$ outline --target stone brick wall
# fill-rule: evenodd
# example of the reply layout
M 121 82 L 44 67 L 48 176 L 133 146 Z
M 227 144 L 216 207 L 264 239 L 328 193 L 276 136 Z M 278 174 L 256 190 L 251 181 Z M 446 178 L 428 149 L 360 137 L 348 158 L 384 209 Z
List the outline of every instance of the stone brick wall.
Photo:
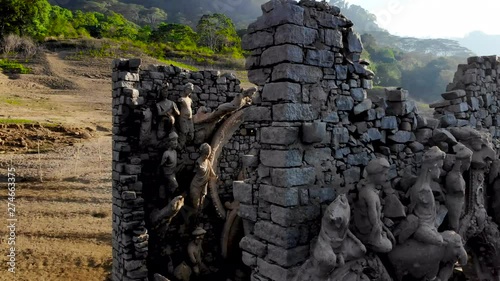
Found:
M 142 159 L 133 151 L 138 149 L 138 135 L 134 133 L 133 122 L 134 124 L 134 115 L 133 108 L 140 98 L 138 89 L 139 85 L 139 72 L 140 60 L 134 59 L 132 60 L 114 60 L 113 65 L 113 95 L 113 150 L 112 175 L 113 213 L 112 217 L 113 223 L 113 271 L 112 280 L 147 280 L 146 258 L 148 254 L 148 235 L 145 226 L 145 218 L 143 190 L 143 186 L 140 176 Z
M 486 56 L 482 57 L 473 57 L 469 58 L 467 64 L 463 64 L 459 65 L 453 81 L 447 88 L 448 92 L 441 95 L 445 99 L 430 106 L 435 109 L 436 118 L 439 118 L 444 126 L 463 126 L 470 125 L 476 128 L 483 128 L 489 130 L 492 136 L 496 137 L 500 137 L 500 113 L 499 109 L 500 105 L 500 58 L 497 56 Z
M 194 114 L 202 105 L 213 111 L 221 104 L 231 101 L 236 94 L 242 91 L 239 80 L 232 74 L 222 74 L 218 71 L 206 71 L 192 72 L 172 66 L 154 66 L 140 67 L 141 61 L 137 59 L 131 60 L 114 60 L 113 65 L 113 280 L 146 280 L 147 276 L 153 272 L 158 272 L 159 267 L 164 269 L 169 260 L 162 258 L 154 235 L 148 232 L 149 222 L 147 218 L 156 204 L 159 181 L 159 162 L 164 149 L 160 143 L 158 148 L 144 147 L 140 145 L 140 133 L 144 108 L 153 108 L 160 99 L 160 92 L 165 82 L 169 82 L 168 99 L 177 102 L 184 85 L 190 82 L 196 86 L 192 95 Z M 221 175 L 219 183 L 219 189 L 221 200 L 232 200 L 232 181 L 237 178 L 241 168 L 240 157 L 248 151 L 255 138 L 243 125 L 224 149 L 221 157 L 220 166 Z M 211 209 L 199 219 L 208 232 L 205 238 L 208 265 L 216 264 L 220 251 L 220 235 L 222 231 L 223 223 Z M 187 242 L 189 242 L 191 230 L 182 228 L 186 218 L 181 214 L 174 219 L 169 230 L 172 239 L 170 256 L 175 266 L 184 258 Z M 190 144 L 178 153 L 178 157 L 186 166 L 176 177 L 182 189 L 188 187 L 191 180 L 194 161 L 199 157 L 198 146 Z
M 408 99 L 408 92 L 402 89 L 388 89 L 386 99 L 375 101 L 366 98 L 366 89 L 371 88 L 370 73 L 359 58 L 363 49 L 359 36 L 352 30 L 352 23 L 339 12 L 338 8 L 312 1 L 270 1 L 262 6 L 263 15 L 249 26 L 249 33 L 243 40 L 243 46 L 252 53 L 247 62 L 249 80 L 259 86 L 259 96 L 254 99 L 255 106 L 248 112 L 246 120 L 251 120 L 257 125 L 258 161 L 254 169 L 254 175 L 244 181 L 235 183 L 233 189 L 235 199 L 241 202 L 239 213 L 244 220 L 247 234 L 239 245 L 243 250 L 243 262 L 253 269 L 252 280 L 291 280 L 297 269 L 309 256 L 310 243 L 319 232 L 319 219 L 323 210 L 338 194 L 353 191 L 362 177 L 363 171 L 369 160 L 375 157 L 386 157 L 392 165 L 391 179 L 397 187 L 405 176 L 414 174 L 419 166 L 425 147 L 431 145 L 421 134 L 428 129 L 432 133 L 438 122 L 420 117 L 415 102 Z

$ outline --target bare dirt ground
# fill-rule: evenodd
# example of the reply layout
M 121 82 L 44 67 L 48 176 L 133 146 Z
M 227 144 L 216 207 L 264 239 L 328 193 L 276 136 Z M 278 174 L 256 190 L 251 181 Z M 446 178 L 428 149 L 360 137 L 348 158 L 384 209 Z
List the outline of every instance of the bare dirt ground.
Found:
M 1 267 L 0 280 L 106 280 L 110 272 L 112 260 L 111 239 L 111 83 L 111 59 L 90 59 L 86 61 L 73 61 L 64 59 L 68 52 L 47 52 L 39 57 L 37 61 L 28 65 L 34 73 L 15 77 L 0 74 L 0 119 L 5 121 L 0 126 L 0 182 L 1 214 L 0 237 Z M 7 226 L 7 167 L 15 167 L 16 186 L 15 203 L 16 213 L 16 275 L 7 272 L 8 237 Z

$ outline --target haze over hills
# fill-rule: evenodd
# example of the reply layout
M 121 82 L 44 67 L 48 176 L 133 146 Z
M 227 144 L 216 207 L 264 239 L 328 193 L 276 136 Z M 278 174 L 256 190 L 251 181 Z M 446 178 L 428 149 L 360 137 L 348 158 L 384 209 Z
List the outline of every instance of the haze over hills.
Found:
M 489 35 L 483 32 L 479 31 L 473 31 L 463 38 L 456 38 L 461 45 L 470 49 L 478 55 L 485 56 L 491 55 L 500 54 L 500 35 Z

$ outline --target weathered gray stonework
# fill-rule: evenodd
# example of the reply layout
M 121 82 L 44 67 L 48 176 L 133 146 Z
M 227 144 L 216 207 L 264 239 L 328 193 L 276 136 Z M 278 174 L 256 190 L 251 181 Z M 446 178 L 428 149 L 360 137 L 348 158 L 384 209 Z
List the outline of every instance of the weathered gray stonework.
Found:
M 437 271 L 442 281 L 447 280 L 457 261 L 464 265 L 468 255 L 475 266 L 468 269 L 484 280 L 493 280 L 497 275 L 500 234 L 499 179 L 500 165 L 495 146 L 499 135 L 498 108 L 500 61 L 497 56 L 469 58 L 468 65 L 460 65 L 454 81 L 443 95 L 444 101 L 434 104 L 435 118 L 423 117 L 405 89 L 387 89 L 385 98 L 370 100 L 365 96 L 374 74 L 360 57 L 363 47 L 349 20 L 338 9 L 322 2 L 273 0 L 262 5 L 263 15 L 249 27 L 242 46 L 250 52 L 246 65 L 250 82 L 259 86 L 257 91 L 243 91 L 236 76 L 212 71 L 189 72 L 172 66 L 140 67 L 140 60 L 115 60 L 113 69 L 113 280 L 166 280 L 188 280 L 182 274 L 190 275 L 192 280 L 292 280 L 306 276 L 304 280 L 396 280 L 407 273 L 418 280 L 433 279 Z M 154 111 L 162 96 L 181 107 L 180 97 L 189 82 L 194 86 L 190 96 L 196 138 L 172 150 L 157 134 L 176 137 L 177 127 L 162 133 L 158 124 L 168 119 Z M 168 179 L 161 174 L 162 154 L 168 149 L 177 158 L 175 176 L 179 187 L 168 197 L 171 202 L 159 200 L 157 191 Z M 200 209 L 191 207 L 193 171 L 208 171 L 211 163 L 217 178 L 210 177 L 205 202 Z M 377 214 L 378 219 L 369 223 L 376 234 L 369 236 L 359 212 Z M 208 160 L 203 154 L 201 142 L 207 142 L 213 151 Z M 432 253 L 433 265 L 425 264 L 421 255 Z M 324 257 L 336 259 L 319 267 L 314 263 Z M 427 191 L 427 202 L 413 194 Z M 362 200 L 369 202 L 370 208 L 361 208 Z M 315 277 L 316 268 L 327 273 Z M 379 258 L 380 253 L 387 253 L 389 260 Z M 168 214 L 160 226 L 161 214 Z M 487 257 L 487 263 L 477 257 Z

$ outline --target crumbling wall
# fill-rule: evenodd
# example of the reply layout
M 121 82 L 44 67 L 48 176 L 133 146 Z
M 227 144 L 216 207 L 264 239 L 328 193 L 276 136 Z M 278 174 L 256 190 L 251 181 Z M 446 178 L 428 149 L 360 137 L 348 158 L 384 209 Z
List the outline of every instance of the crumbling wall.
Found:
M 500 137 L 500 58 L 497 56 L 485 56 L 481 57 L 472 57 L 468 59 L 467 64 L 463 64 L 459 65 L 453 81 L 447 88 L 447 93 L 442 94 L 443 100 L 432 104 L 430 108 L 435 108 L 435 116 L 439 119 L 444 127 L 451 126 L 471 126 L 475 128 L 489 130 L 492 136 L 497 138 Z
M 419 116 L 416 103 L 408 99 L 408 92 L 402 89 L 388 89 L 386 98 L 375 101 L 366 98 L 366 89 L 370 88 L 373 75 L 360 58 L 363 47 L 359 37 L 352 29 L 352 23 L 341 14 L 338 8 L 314 1 L 271 1 L 261 6 L 263 15 L 248 27 L 249 33 L 243 39 L 243 46 L 252 54 L 247 59 L 247 65 L 249 80 L 259 86 L 259 93 L 245 119 L 257 123 L 257 149 L 253 175 L 244 181 L 234 183 L 234 198 L 241 202 L 239 213 L 244 220 L 247 234 L 241 242 L 244 263 L 253 269 L 254 280 L 291 280 L 299 266 L 308 258 L 310 241 L 318 234 L 320 217 L 324 208 L 340 193 L 350 193 L 361 180 L 364 168 L 370 160 L 377 156 L 387 158 L 392 166 L 390 177 L 399 193 L 404 194 L 421 163 L 424 149 L 434 144 L 432 140 L 439 121 Z
M 176 103 L 185 84 L 194 83 L 194 91 L 191 95 L 193 102 L 192 108 L 194 113 L 203 106 L 213 111 L 222 104 L 231 101 L 235 95 L 242 92 L 239 80 L 231 73 L 222 74 L 218 71 L 202 71 L 192 72 L 173 66 L 154 66 L 140 67 L 141 61 L 137 59 L 131 60 L 114 60 L 113 65 L 113 227 L 113 280 L 146 280 L 147 275 L 160 272 L 166 275 L 167 265 L 176 266 L 185 258 L 186 245 L 189 241 L 192 230 L 186 228 L 187 210 L 175 217 L 169 229 L 170 237 L 175 237 L 169 244 L 169 254 L 164 256 L 165 246 L 156 245 L 158 241 L 150 227 L 148 218 L 152 210 L 158 206 L 158 190 L 161 179 L 159 166 L 161 157 L 165 149 L 165 144 L 161 142 L 155 147 L 141 145 L 141 122 L 145 120 L 144 108 L 153 108 L 160 99 L 160 94 L 164 86 L 168 84 L 168 99 Z M 232 200 L 232 182 L 239 173 L 241 165 L 240 157 L 248 151 L 254 137 L 247 134 L 244 124 L 241 129 L 226 146 L 222 155 L 219 170 L 224 175 L 219 178 L 219 194 L 222 200 Z M 219 219 L 213 209 L 203 213 L 199 220 L 207 232 L 206 239 L 206 257 L 212 257 L 209 266 L 217 263 L 220 256 L 220 237 L 224 221 Z M 177 160 L 185 166 L 176 176 L 182 192 L 188 192 L 194 162 L 199 156 L 199 145 L 190 143 L 179 151 Z M 152 133 L 155 133 L 156 112 L 152 111 Z

